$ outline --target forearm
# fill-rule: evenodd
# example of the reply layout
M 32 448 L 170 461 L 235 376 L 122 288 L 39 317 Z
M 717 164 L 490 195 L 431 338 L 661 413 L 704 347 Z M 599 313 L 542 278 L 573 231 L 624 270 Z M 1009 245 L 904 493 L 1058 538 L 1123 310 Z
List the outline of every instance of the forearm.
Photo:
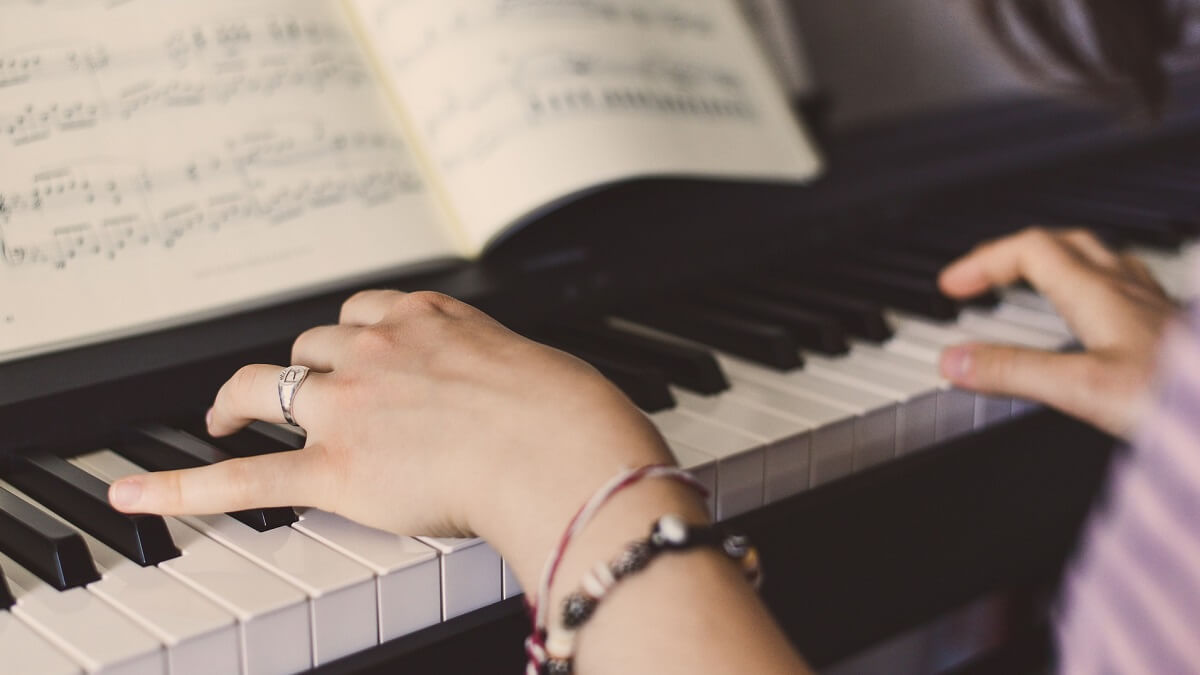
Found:
M 709 672 L 802 673 L 806 670 L 734 563 L 715 551 L 701 549 L 683 553 L 665 553 L 653 561 L 647 569 L 621 580 L 601 602 L 592 619 L 578 632 L 576 671 L 582 675 L 640 672 L 695 674 Z M 551 624 L 557 626 L 563 597 L 579 588 L 581 578 L 596 562 L 608 562 L 630 542 L 646 537 L 653 522 L 664 514 L 675 514 L 696 525 L 709 522 L 702 502 L 691 488 L 670 481 L 656 480 L 641 483 L 615 497 L 576 538 L 567 550 L 550 594 Z M 527 563 L 516 571 L 526 589 L 534 593 L 544 555 L 534 564 Z M 526 534 L 524 540 L 535 541 L 537 536 Z

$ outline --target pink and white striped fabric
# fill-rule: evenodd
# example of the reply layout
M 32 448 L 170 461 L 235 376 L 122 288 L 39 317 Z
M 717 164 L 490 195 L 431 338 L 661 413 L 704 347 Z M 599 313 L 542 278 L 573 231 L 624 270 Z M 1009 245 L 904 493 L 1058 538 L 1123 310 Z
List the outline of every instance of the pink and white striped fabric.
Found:
M 1172 328 L 1164 344 L 1160 360 L 1162 368 L 1151 405 L 1135 444 L 1115 460 L 1107 494 L 1087 528 L 1081 549 L 1068 574 L 1058 625 L 1060 672 L 1066 675 L 1118 674 L 1123 675 L 1167 675 L 1200 673 L 1200 307 L 1195 307 Z

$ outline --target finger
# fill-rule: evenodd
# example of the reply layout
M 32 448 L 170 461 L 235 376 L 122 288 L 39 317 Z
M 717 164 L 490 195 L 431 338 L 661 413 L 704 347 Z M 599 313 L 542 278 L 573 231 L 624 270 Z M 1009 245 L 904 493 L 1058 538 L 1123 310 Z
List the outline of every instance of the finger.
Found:
M 1120 267 L 1120 260 L 1118 255 L 1098 238 L 1093 232 L 1085 229 L 1073 229 L 1060 232 L 1058 236 L 1075 250 L 1084 259 L 1100 268 L 1115 270 Z
M 380 322 L 394 309 L 400 299 L 406 295 L 402 292 L 391 290 L 370 290 L 357 293 L 342 304 L 339 319 L 339 324 L 355 326 L 369 326 Z
M 1022 233 L 986 244 L 949 266 L 942 272 L 939 282 L 945 292 L 954 297 L 972 297 L 994 287 L 1005 286 L 1024 279 L 1044 294 L 1065 315 L 1079 305 L 1080 294 L 1096 290 L 1102 273 L 1088 264 L 1070 247 L 1043 229 L 1033 228 Z
M 336 369 L 350 342 L 350 338 L 361 329 L 356 326 L 338 325 L 336 326 L 321 326 L 310 329 L 301 334 L 294 343 L 292 350 L 292 364 L 307 366 L 318 371 L 330 372 Z
M 168 515 L 225 513 L 256 507 L 315 506 L 320 505 L 325 473 L 318 465 L 319 453 L 306 449 L 229 460 L 199 468 L 146 474 L 124 478 L 113 483 L 109 489 L 109 499 L 114 508 L 127 513 L 148 513 Z
M 1160 288 L 1160 283 L 1148 266 L 1142 259 L 1135 255 L 1131 254 L 1125 254 L 1120 256 L 1121 265 L 1128 275 L 1155 288 Z
M 1105 392 L 1093 390 L 1091 385 L 1095 378 L 1091 376 L 1097 362 L 1093 354 L 1082 353 L 1056 353 L 1020 347 L 985 344 L 968 344 L 948 348 L 942 355 L 940 367 L 942 375 L 960 387 L 993 395 L 1009 396 L 1041 402 L 1078 417 L 1088 419 L 1097 407 L 1097 397 L 1105 397 Z
M 279 397 L 278 383 L 283 367 L 272 365 L 249 365 L 238 370 L 221 388 L 215 398 L 208 424 L 208 432 L 214 436 L 224 436 L 236 432 L 252 421 L 258 420 L 281 424 L 286 422 Z M 309 374 L 296 393 L 292 403 L 293 418 L 303 426 L 315 421 L 314 411 L 322 409 L 322 395 L 328 384 L 328 374 L 314 372 Z

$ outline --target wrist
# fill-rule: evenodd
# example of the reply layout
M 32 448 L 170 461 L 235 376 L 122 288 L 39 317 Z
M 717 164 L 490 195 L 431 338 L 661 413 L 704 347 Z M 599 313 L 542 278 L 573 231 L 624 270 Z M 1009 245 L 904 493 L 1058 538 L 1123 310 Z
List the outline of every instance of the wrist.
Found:
M 607 482 L 626 469 L 667 463 L 655 452 L 621 461 L 600 463 L 572 472 L 549 472 L 537 499 L 513 489 L 505 490 L 507 496 L 486 516 L 482 516 L 477 532 L 489 540 L 506 559 L 531 599 L 535 595 L 547 558 L 558 546 L 576 513 Z M 679 514 L 696 525 L 705 522 L 706 510 L 695 489 L 670 479 L 653 478 L 640 481 L 619 492 L 601 507 L 591 523 L 578 530 L 565 552 L 555 586 L 574 583 L 582 569 L 615 554 L 628 542 L 645 536 L 654 520 L 667 513 Z M 513 504 L 512 508 L 504 508 L 503 504 Z M 585 566 L 577 570 L 577 563 Z

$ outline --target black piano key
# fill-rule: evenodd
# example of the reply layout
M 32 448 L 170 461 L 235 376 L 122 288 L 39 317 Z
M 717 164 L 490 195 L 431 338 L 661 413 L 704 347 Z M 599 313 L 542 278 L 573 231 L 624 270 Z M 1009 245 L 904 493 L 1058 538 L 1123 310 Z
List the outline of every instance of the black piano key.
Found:
M 856 251 L 850 255 L 855 259 L 864 263 L 882 266 L 900 272 L 905 272 L 929 279 L 936 284 L 947 264 L 932 257 L 916 252 L 894 249 L 870 249 Z M 965 300 L 966 304 L 977 307 L 993 308 L 999 305 L 1001 299 L 997 293 L 989 291 Z
M 532 339 L 565 351 L 588 363 L 614 384 L 637 406 L 647 412 L 656 412 L 673 408 L 676 403 L 669 389 L 667 378 L 662 371 L 638 359 L 623 358 L 611 352 L 568 339 L 559 339 L 539 331 L 522 331 Z
M 945 262 L 938 257 L 925 255 L 917 251 L 911 251 L 890 246 L 885 248 L 871 249 L 864 249 L 842 252 L 845 256 L 861 263 L 871 264 L 898 271 L 906 272 L 930 279 L 936 279 L 945 267 Z
M 1200 199 L 1194 191 L 1186 193 L 1174 193 L 1141 185 L 1122 183 L 1120 178 L 1109 181 L 1085 181 L 1060 188 L 1056 186 L 1047 188 L 1042 194 L 1052 196 L 1061 192 L 1070 199 L 1098 205 L 1107 205 L 1151 218 L 1151 222 L 1160 221 L 1162 225 L 1182 233 L 1194 228 L 1200 211 Z
M 10 608 L 15 604 L 15 600 L 8 586 L 7 580 L 1 568 L 0 571 L 0 610 L 6 610 Z
M 757 296 L 776 299 L 798 307 L 833 314 L 851 335 L 873 342 L 882 342 L 891 338 L 893 333 L 884 316 L 882 307 L 874 303 L 846 295 L 814 289 L 804 284 L 772 279 L 755 279 L 740 283 L 737 288 Z
M 829 263 L 808 263 L 796 265 L 781 274 L 786 277 L 814 284 L 817 288 L 831 290 L 874 301 L 923 316 L 940 320 L 957 319 L 959 309 L 957 303 L 943 294 L 934 281 L 890 270 L 874 269 L 849 264 Z
M 702 303 L 742 315 L 771 322 L 789 329 L 801 347 L 823 354 L 840 355 L 850 352 L 845 331 L 839 321 L 830 314 L 791 307 L 780 302 L 733 291 L 718 290 L 702 293 L 699 299 Z
M 163 471 L 193 468 L 217 463 L 232 458 L 228 454 L 186 432 L 176 430 L 164 425 L 153 424 L 125 430 L 113 449 L 131 461 L 150 471 Z M 288 507 L 259 508 L 227 513 L 232 517 L 260 532 L 292 524 L 298 520 L 295 511 Z
M 1068 198 L 1034 200 L 1011 205 L 1037 223 L 1053 227 L 1085 227 L 1107 235 L 1150 246 L 1172 250 L 1181 246 L 1185 238 L 1178 228 L 1172 226 L 1169 219 L 1161 214 L 1135 208 Z
M 280 425 L 259 421 L 253 421 L 246 428 L 247 432 L 266 438 L 268 442 L 275 443 L 279 447 L 291 450 L 296 450 L 304 448 L 307 441 L 307 436 L 305 432 L 297 427 L 285 425 Z
M 77 532 L 7 490 L 0 488 L 0 551 L 58 590 L 84 586 L 100 578 L 85 542 Z
M 59 457 L 42 452 L 14 457 L 4 478 L 48 509 L 139 564 L 149 566 L 181 555 L 174 544 L 162 516 L 119 513 L 108 504 L 108 484 Z
M 305 435 L 298 431 L 289 431 L 274 425 L 262 422 L 252 422 L 246 427 L 228 436 L 214 437 L 209 435 L 203 419 L 198 416 L 192 416 L 171 425 L 236 457 L 247 457 L 293 450 L 304 447 Z
M 787 328 L 768 322 L 744 318 L 728 312 L 683 302 L 677 302 L 669 305 L 660 305 L 650 308 L 620 312 L 619 316 L 664 332 L 682 337 L 776 369 L 789 370 L 802 367 L 803 363 L 798 342 Z
M 1200 191 L 1196 190 L 1197 181 L 1166 173 L 1138 169 L 1108 179 L 1111 183 L 1145 196 L 1147 200 L 1169 204 L 1194 216 L 1200 213 Z M 1194 236 L 1200 233 L 1200 224 L 1186 221 L 1178 224 L 1187 234 Z
M 1126 203 L 1145 208 L 1158 208 L 1171 215 L 1173 219 L 1172 225 L 1181 231 L 1187 233 L 1194 233 L 1197 227 L 1197 216 L 1200 216 L 1200 194 L 1193 185 L 1186 189 L 1169 183 L 1156 182 L 1150 177 L 1139 176 L 1133 171 L 1134 175 L 1115 177 L 1095 183 L 1089 182 L 1086 187 L 1093 190 L 1097 190 L 1121 203 Z
M 972 248 L 990 237 L 978 234 L 968 236 L 946 238 L 944 231 L 933 232 L 923 229 L 907 230 L 901 234 L 881 234 L 881 239 L 887 245 L 903 248 L 939 261 L 944 265 L 949 264 L 969 253 Z
M 571 341 L 583 348 L 599 350 L 642 361 L 660 369 L 672 383 L 695 392 L 707 395 L 717 394 L 728 389 L 729 384 L 712 354 L 705 350 L 687 345 L 656 340 L 646 336 L 631 334 L 612 329 L 600 319 L 592 321 L 556 322 L 544 328 L 546 335 L 553 340 Z

